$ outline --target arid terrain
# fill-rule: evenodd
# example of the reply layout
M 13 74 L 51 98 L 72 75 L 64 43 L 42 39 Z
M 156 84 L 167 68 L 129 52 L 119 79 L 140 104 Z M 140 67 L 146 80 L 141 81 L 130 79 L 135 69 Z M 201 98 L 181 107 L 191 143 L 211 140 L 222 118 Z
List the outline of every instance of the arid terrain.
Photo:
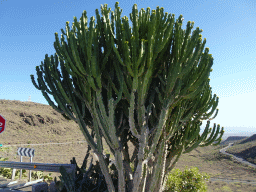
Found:
M 51 163 L 70 164 L 70 161 L 74 156 L 80 168 L 86 154 L 87 148 L 87 144 L 83 135 L 78 125 L 73 121 L 67 120 L 50 106 L 32 102 L 24 102 L 13 100 L 0 100 L 0 113 L 6 120 L 6 128 L 4 132 L 0 134 L 0 142 L 4 147 L 9 146 L 10 151 L 0 152 L 0 157 L 9 158 L 8 161 L 15 161 L 19 162 L 20 158 L 17 154 L 18 147 L 31 148 L 35 148 L 35 155 L 32 162 L 45 163 Z M 217 146 L 199 147 L 188 154 L 182 154 L 175 167 L 183 171 L 186 166 L 191 167 L 198 167 L 200 173 L 204 172 L 208 174 L 213 178 L 233 180 L 248 181 L 247 183 L 237 182 L 211 181 L 207 181 L 208 191 L 231 191 L 256 192 L 256 184 L 250 184 L 250 182 L 256 182 L 256 169 L 234 161 L 231 157 L 223 155 L 218 151 L 227 144 Z M 227 152 L 239 155 L 247 159 L 248 161 L 256 163 L 255 154 L 255 140 L 251 140 L 243 144 L 235 143 Z M 113 155 L 108 148 L 103 138 L 103 143 L 107 150 L 104 152 L 111 154 L 110 158 L 113 159 Z M 135 146 L 128 142 L 128 146 L 132 149 L 129 152 L 131 156 Z M 23 162 L 30 162 L 30 157 L 23 157 Z M 56 176 L 58 180 L 59 173 L 53 173 L 52 178 Z M 93 162 L 95 165 L 95 156 L 93 156 Z M 44 172 L 45 176 L 49 172 Z M 50 144 L 52 143 L 61 143 L 59 144 Z M 34 144 L 43 144 L 41 145 L 32 145 Z M 214 125 L 211 122 L 211 127 Z M 246 137 L 243 141 L 247 139 Z M 89 166 L 89 161 L 87 167 Z

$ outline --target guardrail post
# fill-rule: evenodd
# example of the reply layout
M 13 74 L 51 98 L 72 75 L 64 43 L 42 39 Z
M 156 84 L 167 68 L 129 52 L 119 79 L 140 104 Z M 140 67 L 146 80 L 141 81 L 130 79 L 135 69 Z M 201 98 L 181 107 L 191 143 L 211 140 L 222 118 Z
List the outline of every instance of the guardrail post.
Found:
M 12 176 L 11 180 L 13 181 L 15 178 L 15 174 L 16 170 L 17 169 L 13 168 Z

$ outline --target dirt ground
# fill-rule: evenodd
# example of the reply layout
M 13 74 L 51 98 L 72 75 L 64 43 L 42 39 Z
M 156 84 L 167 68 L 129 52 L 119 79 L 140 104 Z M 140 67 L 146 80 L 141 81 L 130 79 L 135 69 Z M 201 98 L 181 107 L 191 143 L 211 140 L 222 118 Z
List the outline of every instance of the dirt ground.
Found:
M 70 160 L 75 157 L 79 167 L 81 166 L 87 151 L 87 143 L 78 141 L 86 141 L 79 127 L 75 122 L 66 120 L 64 117 L 49 106 L 31 102 L 25 102 L 4 100 L 0 100 L 0 113 L 6 120 L 6 130 L 0 134 L 0 144 L 10 147 L 10 151 L 0 152 L 0 157 L 9 157 L 8 161 L 20 161 L 20 156 L 17 155 L 17 151 L 18 147 L 31 148 L 35 148 L 35 155 L 33 158 L 33 162 L 44 163 L 51 163 L 70 164 Z M 204 172 L 208 174 L 213 178 L 219 178 L 234 179 L 246 181 L 256 181 L 256 170 L 238 163 L 227 157 L 220 154 L 218 150 L 224 146 L 212 147 L 214 146 L 202 147 L 204 148 L 199 147 L 188 154 L 182 154 L 175 167 L 183 171 L 186 166 L 191 167 L 198 167 L 200 173 Z M 208 191 L 244 191 L 256 192 L 256 185 L 248 183 L 243 185 L 241 182 L 235 183 L 230 183 L 219 181 L 207 181 Z M 103 143 L 106 148 L 105 153 L 110 153 L 113 160 L 113 156 L 103 138 Z M 128 154 L 132 155 L 134 147 L 131 143 L 127 143 L 130 149 Z M 54 173 L 50 176 L 55 177 L 59 180 L 60 173 Z M 23 162 L 30 162 L 30 157 L 23 157 Z M 48 143 L 67 143 L 65 144 L 46 144 Z M 93 162 L 95 165 L 96 160 L 94 155 Z M 88 168 L 91 157 L 87 163 L 87 168 Z M 44 172 L 44 176 L 48 174 L 48 172 Z M 34 144 L 45 144 L 43 145 L 32 145 Z

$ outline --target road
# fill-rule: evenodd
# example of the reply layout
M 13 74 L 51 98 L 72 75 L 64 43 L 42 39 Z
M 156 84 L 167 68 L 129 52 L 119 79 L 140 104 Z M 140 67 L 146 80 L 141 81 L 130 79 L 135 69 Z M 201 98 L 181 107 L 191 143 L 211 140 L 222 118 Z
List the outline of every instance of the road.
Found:
M 233 145 L 233 143 L 228 143 L 230 144 L 226 147 L 220 150 L 220 153 L 222 153 L 226 155 L 229 155 L 236 159 L 238 161 L 244 164 L 246 164 L 255 168 L 256 168 L 256 165 L 253 164 L 243 159 L 232 154 L 226 152 L 227 149 Z M 231 182 L 238 182 L 250 184 L 255 184 L 256 186 L 256 182 L 253 180 L 231 180 L 220 178 L 210 178 L 210 181 L 223 181 L 228 183 Z
M 233 145 L 233 143 L 228 143 L 230 144 L 226 147 L 220 150 L 220 152 L 226 155 L 229 155 L 233 157 L 238 161 L 242 163 L 246 164 L 255 168 L 256 168 L 256 165 L 251 163 L 247 161 L 232 154 L 227 153 L 226 150 L 227 149 Z

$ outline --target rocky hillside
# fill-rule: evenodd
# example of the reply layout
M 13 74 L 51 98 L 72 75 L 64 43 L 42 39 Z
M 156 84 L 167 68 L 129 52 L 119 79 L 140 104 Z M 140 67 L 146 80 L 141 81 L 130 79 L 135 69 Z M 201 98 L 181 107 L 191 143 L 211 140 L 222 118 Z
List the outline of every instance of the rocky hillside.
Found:
M 244 139 L 240 142 L 238 143 L 240 144 L 244 144 L 248 142 L 256 141 L 256 134 L 253 135 L 248 138 Z
M 227 139 L 220 143 L 220 145 L 229 145 L 227 144 L 232 143 L 237 142 L 243 139 L 248 138 L 247 136 L 231 136 L 227 138 Z

